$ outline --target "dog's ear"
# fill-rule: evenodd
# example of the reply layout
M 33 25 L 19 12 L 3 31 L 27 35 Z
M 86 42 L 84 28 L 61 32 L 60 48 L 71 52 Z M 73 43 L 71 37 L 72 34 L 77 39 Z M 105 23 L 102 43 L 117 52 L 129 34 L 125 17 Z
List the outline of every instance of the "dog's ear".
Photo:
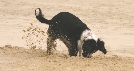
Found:
M 106 49 L 105 48 L 105 42 L 99 39 L 98 38 L 97 45 L 98 49 L 101 51 L 105 54 L 107 53 Z
M 98 38 L 97 43 L 98 46 L 101 46 L 105 44 L 106 43 Z

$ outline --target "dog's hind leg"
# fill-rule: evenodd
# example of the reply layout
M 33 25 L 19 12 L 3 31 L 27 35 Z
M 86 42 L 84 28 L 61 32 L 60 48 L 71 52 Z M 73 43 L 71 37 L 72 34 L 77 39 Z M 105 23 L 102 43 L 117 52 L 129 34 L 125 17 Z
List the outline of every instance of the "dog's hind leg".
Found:
M 60 37 L 60 40 L 68 47 L 68 51 L 70 56 L 77 56 L 78 51 L 77 44 L 77 43 L 72 40 L 67 40 L 66 38 L 62 37 Z
M 53 52 L 52 53 L 53 49 L 55 49 L 56 45 L 55 43 L 54 45 L 55 39 L 50 36 L 48 36 L 47 41 L 47 52 L 48 54 L 52 54 Z
M 78 51 L 77 44 L 76 42 L 71 42 L 71 44 L 69 48 L 68 49 L 70 57 L 71 56 L 77 56 Z

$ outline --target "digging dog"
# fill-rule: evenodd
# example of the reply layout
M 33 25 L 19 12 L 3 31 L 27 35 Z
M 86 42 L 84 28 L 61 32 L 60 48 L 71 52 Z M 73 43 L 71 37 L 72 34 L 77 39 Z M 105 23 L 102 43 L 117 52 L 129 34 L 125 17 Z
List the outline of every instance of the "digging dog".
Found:
M 82 22 L 79 18 L 72 14 L 68 12 L 61 12 L 56 15 L 50 20 L 49 20 L 45 18 L 44 17 L 42 13 L 42 10 L 40 8 L 36 8 L 38 9 L 35 9 L 35 15 L 37 19 L 38 20 L 42 23 L 48 24 L 49 26 L 48 30 L 47 31 L 48 38 L 47 39 L 47 52 L 48 54 L 52 54 L 52 50 L 53 50 L 55 44 L 54 43 L 56 39 L 59 39 L 67 46 L 68 50 L 70 56 L 77 56 L 77 55 L 79 51 L 79 56 L 83 56 L 82 55 L 85 57 L 91 57 L 92 54 L 99 50 L 105 54 L 107 53 L 107 52 L 104 45 L 105 44 L 104 41 L 100 40 L 87 26 L 86 24 Z

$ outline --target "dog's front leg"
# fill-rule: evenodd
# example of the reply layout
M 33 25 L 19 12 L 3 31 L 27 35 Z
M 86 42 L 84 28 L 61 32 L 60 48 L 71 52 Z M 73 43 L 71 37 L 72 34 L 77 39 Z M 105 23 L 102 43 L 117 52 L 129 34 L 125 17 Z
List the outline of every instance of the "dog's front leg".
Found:
M 82 51 L 82 46 L 78 46 L 79 56 L 80 57 L 81 57 Z
M 71 46 L 69 49 L 69 55 L 72 56 L 77 56 L 78 50 L 79 49 L 75 46 Z
M 82 51 L 82 43 L 79 39 L 77 43 L 78 44 L 77 47 L 78 47 L 79 57 L 81 57 Z

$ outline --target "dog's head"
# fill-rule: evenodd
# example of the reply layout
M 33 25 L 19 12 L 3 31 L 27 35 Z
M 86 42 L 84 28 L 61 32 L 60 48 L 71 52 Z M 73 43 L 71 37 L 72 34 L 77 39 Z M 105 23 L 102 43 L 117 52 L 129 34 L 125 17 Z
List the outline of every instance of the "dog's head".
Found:
M 82 48 L 83 52 L 82 55 L 85 57 L 91 57 L 91 54 L 97 51 L 97 47 L 96 42 L 94 39 L 90 39 L 85 41 L 84 40 Z
M 85 41 L 84 40 L 82 48 L 83 50 L 82 56 L 83 54 L 83 56 L 88 58 L 92 56 L 91 55 L 97 51 L 98 50 L 102 51 L 105 55 L 107 52 L 104 46 L 104 42 L 102 40 L 101 42 L 99 38 L 97 41 L 97 43 L 94 39 L 90 39 Z

